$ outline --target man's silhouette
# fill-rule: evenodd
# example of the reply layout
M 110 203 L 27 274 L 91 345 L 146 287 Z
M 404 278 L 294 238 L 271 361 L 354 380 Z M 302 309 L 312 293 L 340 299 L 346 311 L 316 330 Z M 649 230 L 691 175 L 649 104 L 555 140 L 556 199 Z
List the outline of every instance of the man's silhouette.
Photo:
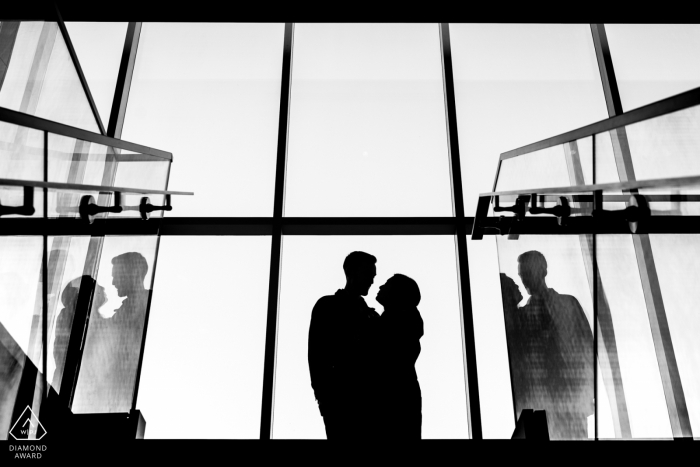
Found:
M 114 358 L 112 362 L 112 371 L 113 381 L 110 400 L 115 407 L 121 407 L 130 408 L 140 352 L 146 311 L 150 291 L 144 287 L 144 281 L 149 268 L 146 260 L 140 253 L 130 252 L 118 256 L 112 259 L 113 268 L 112 273 L 113 279 L 112 283 L 116 289 L 119 297 L 126 297 L 121 306 L 108 321 L 114 337 Z
M 519 345 L 527 375 L 526 380 L 518 383 L 524 386 L 517 389 L 526 397 L 516 397 L 516 406 L 518 402 L 542 406 L 522 407 L 517 408 L 545 409 L 551 438 L 577 439 L 587 438 L 587 416 L 593 413 L 593 340 L 590 326 L 583 310 L 576 298 L 558 293 L 546 285 L 547 265 L 545 257 L 539 251 L 529 251 L 518 256 L 518 273 L 530 297 L 526 305 L 518 311 L 519 335 Z
M 382 439 L 411 440 L 421 440 L 422 410 L 422 400 L 420 387 L 415 368 L 416 361 L 421 351 L 420 340 L 424 332 L 423 321 L 417 307 L 421 298 L 419 287 L 413 279 L 401 274 L 394 274 L 379 290 L 376 299 L 385 308 L 380 318 L 377 336 L 378 340 L 378 356 L 379 367 L 377 384 L 381 389 L 380 399 L 381 403 L 377 406 Z
M 321 297 L 313 308 L 309 332 L 308 357 L 311 382 L 323 418 L 328 439 L 367 437 L 370 430 L 376 426 L 372 423 L 374 410 L 371 393 L 374 376 L 373 345 L 372 330 L 380 315 L 367 305 L 362 297 L 367 295 L 376 275 L 376 257 L 366 253 L 357 251 L 349 254 L 343 263 L 346 279 L 345 288 L 339 290 L 333 295 Z

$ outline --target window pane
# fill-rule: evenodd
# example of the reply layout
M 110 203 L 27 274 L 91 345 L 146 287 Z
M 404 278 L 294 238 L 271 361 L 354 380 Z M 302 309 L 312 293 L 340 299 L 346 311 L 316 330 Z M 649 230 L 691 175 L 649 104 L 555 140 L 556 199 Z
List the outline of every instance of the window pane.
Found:
M 161 243 L 137 407 L 147 421 L 146 438 L 259 438 L 270 257 L 270 237 L 163 237 Z
M 607 113 L 589 25 L 579 24 L 452 24 L 450 27 L 460 149 L 466 214 L 474 215 L 478 194 L 492 191 L 500 154 L 507 151 L 607 118 Z
M 510 439 L 515 427 L 512 395 L 502 301 L 498 299 L 501 293 L 499 277 L 498 254 L 495 236 L 487 235 L 481 240 L 475 241 L 467 240 L 471 295 L 475 335 L 480 404 L 482 421 L 482 433 L 484 438 Z
M 700 25 L 694 24 L 606 24 L 605 27 L 623 108 L 625 112 L 694 88 L 700 86 L 700 59 L 696 52 L 700 46 Z
M 285 214 L 289 216 L 448 216 L 452 214 L 439 34 L 437 24 L 300 24 L 295 26 L 294 40 Z
M 3 47 L 11 44 L 11 53 L 5 57 L 6 64 L 0 67 L 0 106 L 99 133 L 99 129 L 65 42 L 56 22 L 19 22 L 2 22 L 2 29 L 12 26 L 14 31 L 8 35 L 0 33 L 0 38 Z
M 420 339 L 421 351 L 415 366 L 422 395 L 422 438 L 468 438 L 467 403 L 460 318 L 459 293 L 456 273 L 454 237 L 450 236 L 390 237 L 349 236 L 315 237 L 288 236 L 284 237 L 277 354 L 273 438 L 324 439 L 326 435 L 310 380 L 307 351 L 311 312 L 318 299 L 346 286 L 342 267 L 345 257 L 352 251 L 364 251 L 377 257 L 377 276 L 365 299 L 369 306 L 380 312 L 384 309 L 375 299 L 379 287 L 397 272 L 415 279 L 420 289 L 422 298 L 418 306 L 424 323 L 425 335 Z M 381 392 L 377 388 L 376 397 L 382 398 Z
M 66 27 L 88 85 L 104 126 L 108 126 L 120 63 L 122 55 L 128 23 L 92 22 L 66 22 Z
M 170 182 L 171 189 L 195 192 L 195 196 L 178 198 L 173 211 L 174 216 L 271 216 L 273 204 L 284 24 L 146 23 L 142 28 L 122 139 L 173 152 L 174 162 Z

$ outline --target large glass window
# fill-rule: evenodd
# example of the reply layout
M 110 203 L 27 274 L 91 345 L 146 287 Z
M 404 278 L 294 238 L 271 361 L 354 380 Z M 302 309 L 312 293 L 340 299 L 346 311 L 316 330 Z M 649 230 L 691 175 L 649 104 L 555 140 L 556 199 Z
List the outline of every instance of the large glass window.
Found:
M 469 217 L 475 213 L 478 194 L 493 191 L 500 153 L 606 118 L 607 113 L 589 25 L 481 24 L 450 24 L 450 30 L 465 212 Z M 483 431 L 485 438 L 511 438 L 514 426 L 511 394 L 503 388 L 510 388 L 505 339 L 502 304 L 492 298 L 499 295 L 500 287 L 497 271 L 498 258 L 494 240 L 486 238 L 475 242 L 468 241 L 471 290 L 477 351 Z M 563 152 L 555 154 L 550 152 L 534 156 L 534 161 L 509 160 L 515 167 L 502 167 L 505 182 L 498 189 L 510 189 L 570 185 Z M 591 166 L 583 168 L 590 178 Z
M 500 154 L 507 151 L 607 118 L 607 112 L 590 27 L 585 24 L 450 24 L 457 116 L 464 194 L 465 214 L 474 215 L 478 194 L 492 191 Z
M 145 23 L 142 28 L 123 132 L 123 139 L 173 152 L 175 162 L 170 178 L 171 187 L 186 187 L 197 196 L 177 198 L 176 216 L 271 216 L 273 204 L 284 25 L 280 24 L 174 23 Z
M 285 215 L 290 216 L 452 216 L 439 33 L 437 24 L 297 24 L 294 31 L 294 41 Z
M 32 22 L 2 22 L 2 28 L 12 25 L 17 26 L 10 37 L 3 35 L 2 39 L 3 45 L 11 46 L 11 52 L 4 57 L 5 63 L 0 72 L 3 78 L 0 82 L 0 106 L 99 133 L 96 120 L 79 78 L 65 41 L 56 22 Z
M 142 411 L 147 422 L 146 438 L 258 438 L 260 433 L 261 400 L 270 257 L 270 237 L 165 237 L 161 239 L 137 407 Z
M 700 46 L 700 25 L 694 24 L 606 24 L 605 27 L 623 108 L 625 112 L 700 86 L 700 59 L 696 52 Z
M 66 26 L 78 59 L 104 126 L 108 125 L 122 53 L 124 46 L 127 23 L 91 22 L 67 22 Z

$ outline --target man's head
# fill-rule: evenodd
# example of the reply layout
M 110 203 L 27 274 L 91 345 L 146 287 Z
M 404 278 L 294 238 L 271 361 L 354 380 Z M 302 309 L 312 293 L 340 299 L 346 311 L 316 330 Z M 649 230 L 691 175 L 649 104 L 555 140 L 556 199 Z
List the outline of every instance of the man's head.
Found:
M 542 289 L 546 288 L 545 278 L 547 274 L 547 263 L 545 257 L 538 251 L 533 250 L 521 254 L 518 258 L 518 273 L 521 278 L 523 284 L 530 295 Z
M 346 285 L 346 289 L 363 296 L 367 295 L 376 275 L 376 257 L 367 253 L 359 251 L 356 251 L 349 254 L 344 261 L 343 266 L 347 281 Z
M 113 279 L 112 283 L 116 289 L 119 297 L 127 297 L 133 293 L 144 289 L 143 283 L 148 270 L 148 264 L 145 258 L 139 253 L 133 252 L 129 252 L 115 257 L 111 260 L 113 265 L 112 272 Z
M 421 297 L 420 291 L 416 282 L 411 278 L 401 274 L 395 274 L 383 285 L 379 289 L 376 300 L 386 308 L 415 308 L 420 303 Z

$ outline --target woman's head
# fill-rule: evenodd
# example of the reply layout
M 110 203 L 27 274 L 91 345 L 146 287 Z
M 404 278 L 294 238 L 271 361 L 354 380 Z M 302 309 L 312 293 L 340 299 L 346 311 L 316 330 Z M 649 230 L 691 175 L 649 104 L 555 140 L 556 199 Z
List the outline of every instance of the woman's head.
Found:
M 512 278 L 503 273 L 500 273 L 500 279 L 502 295 L 504 306 L 516 306 L 523 298 L 521 293 L 519 287 Z
M 420 291 L 416 282 L 411 278 L 401 274 L 394 274 L 384 285 L 380 286 L 376 299 L 381 304 L 386 308 L 415 308 L 420 303 L 421 297 Z
M 61 294 L 61 301 L 64 307 L 71 310 L 86 308 L 92 297 L 92 306 L 93 310 L 97 310 L 106 303 L 107 299 L 104 287 L 100 286 L 91 276 L 84 275 L 69 282 Z

